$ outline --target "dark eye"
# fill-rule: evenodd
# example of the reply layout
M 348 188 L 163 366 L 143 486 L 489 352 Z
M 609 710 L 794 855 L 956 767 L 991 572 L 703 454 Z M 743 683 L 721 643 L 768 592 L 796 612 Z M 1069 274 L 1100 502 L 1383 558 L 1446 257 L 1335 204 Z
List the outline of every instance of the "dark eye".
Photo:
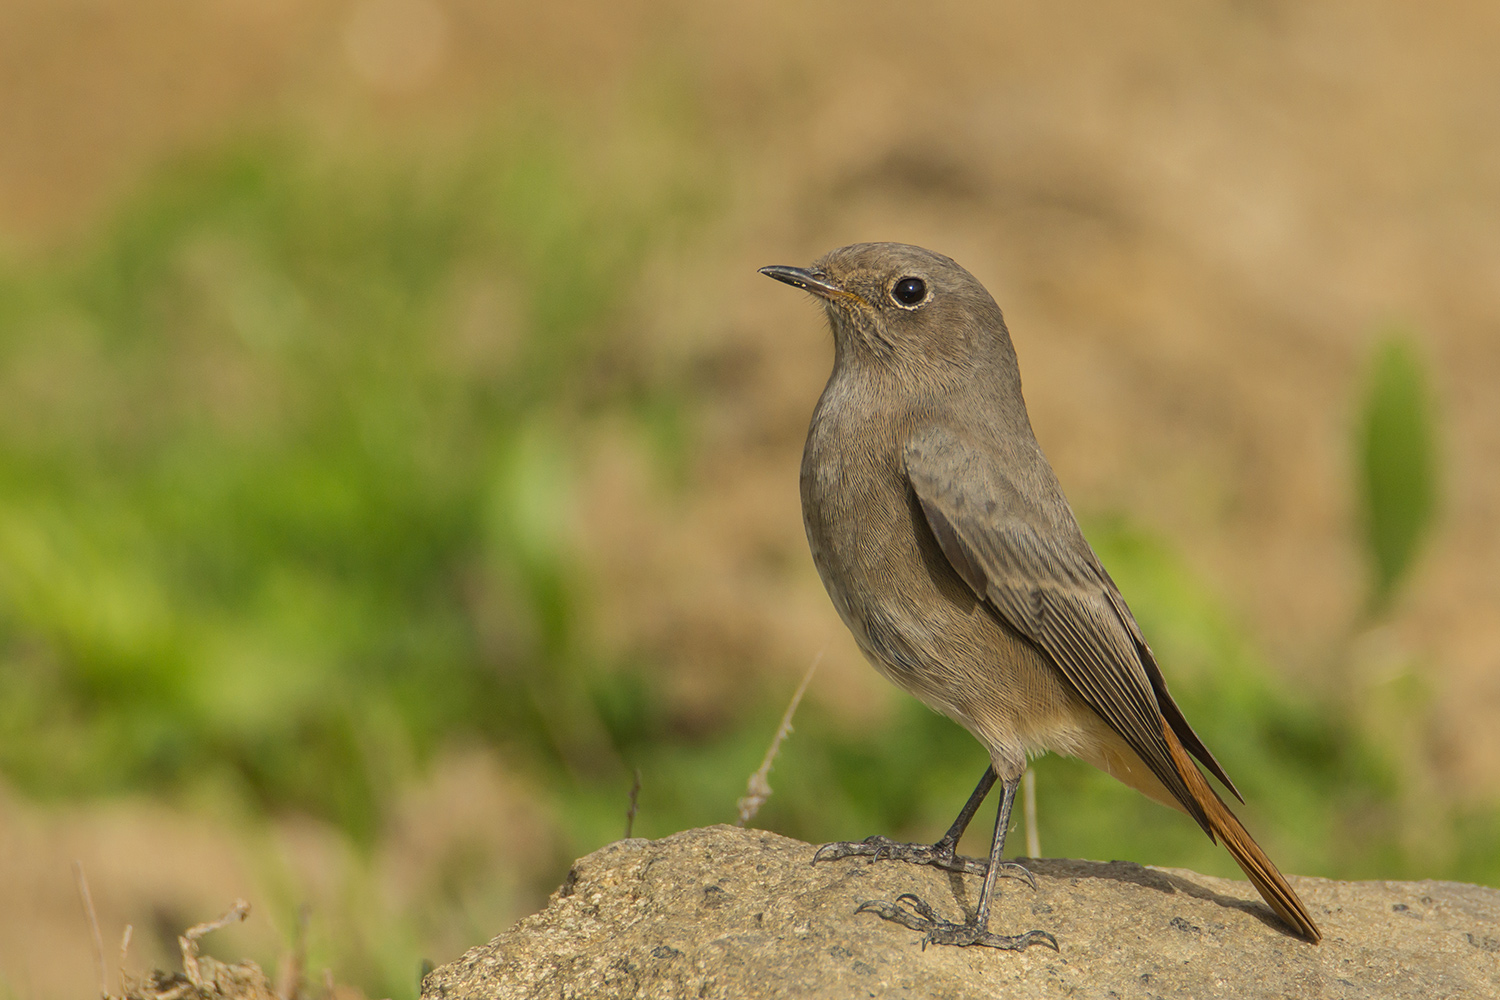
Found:
M 897 281 L 892 290 L 892 294 L 895 300 L 902 305 L 913 306 L 920 302 L 925 298 L 927 291 L 925 283 L 920 278 L 912 277 L 904 277 Z

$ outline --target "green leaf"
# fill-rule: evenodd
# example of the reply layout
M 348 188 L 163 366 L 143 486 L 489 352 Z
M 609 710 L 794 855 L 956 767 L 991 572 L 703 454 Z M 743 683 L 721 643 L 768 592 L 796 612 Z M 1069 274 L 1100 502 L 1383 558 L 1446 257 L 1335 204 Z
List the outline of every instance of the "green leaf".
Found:
M 1386 607 L 1401 580 L 1409 570 L 1432 523 L 1436 505 L 1437 461 L 1431 396 L 1421 356 L 1409 336 L 1392 333 L 1375 350 L 1365 389 L 1357 442 L 1361 496 L 1367 542 L 1374 572 L 1370 606 L 1377 613 Z

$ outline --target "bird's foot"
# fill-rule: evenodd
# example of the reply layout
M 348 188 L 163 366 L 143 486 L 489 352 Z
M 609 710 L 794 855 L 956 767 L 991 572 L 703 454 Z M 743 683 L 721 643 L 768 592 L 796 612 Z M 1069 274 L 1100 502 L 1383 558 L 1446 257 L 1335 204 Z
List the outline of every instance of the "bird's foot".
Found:
M 872 863 L 882 860 L 898 860 L 937 867 L 966 874 L 985 875 L 988 869 L 988 860 L 957 855 L 954 845 L 943 841 L 933 844 L 900 843 L 880 835 L 874 835 L 859 842 L 835 842 L 822 845 L 814 855 L 813 862 L 831 861 L 856 856 L 869 857 Z M 1037 886 L 1032 875 L 1024 866 L 1013 862 L 1003 862 L 999 875 L 1017 878 L 1027 882 L 1034 891 Z
M 987 861 L 958 855 L 954 845 L 940 841 L 935 844 L 900 843 L 880 835 L 874 835 L 858 842 L 837 842 L 822 845 L 814 855 L 813 862 L 831 861 L 856 856 L 869 857 L 872 863 L 883 860 L 897 860 L 943 868 L 947 870 L 982 875 L 987 871 Z
M 963 924 L 944 920 L 922 898 L 910 893 L 903 893 L 890 903 L 880 900 L 868 901 L 860 905 L 855 912 L 872 912 L 883 918 L 923 933 L 922 945 L 924 950 L 928 944 L 950 945 L 959 947 L 980 946 L 1020 952 L 1033 944 L 1044 944 L 1060 952 L 1056 938 L 1048 931 L 1034 930 L 1014 936 L 997 935 L 980 926 L 977 915 Z

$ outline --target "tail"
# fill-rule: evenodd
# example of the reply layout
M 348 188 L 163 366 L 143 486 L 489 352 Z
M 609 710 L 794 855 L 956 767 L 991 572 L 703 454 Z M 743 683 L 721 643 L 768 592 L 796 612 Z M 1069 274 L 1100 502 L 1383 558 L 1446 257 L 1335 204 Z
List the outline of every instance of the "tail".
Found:
M 1187 788 L 1206 819 L 1210 835 L 1222 843 L 1271 908 L 1298 933 L 1316 945 L 1323 936 L 1302 901 L 1277 868 L 1202 775 L 1169 725 L 1163 727 L 1172 759 Z

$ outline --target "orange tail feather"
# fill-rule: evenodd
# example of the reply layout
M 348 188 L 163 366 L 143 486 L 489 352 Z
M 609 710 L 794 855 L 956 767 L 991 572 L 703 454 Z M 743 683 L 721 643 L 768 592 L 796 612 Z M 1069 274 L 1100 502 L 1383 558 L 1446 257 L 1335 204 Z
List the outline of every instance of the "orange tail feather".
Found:
M 1322 935 L 1300 898 L 1281 873 L 1202 775 L 1170 728 L 1163 724 L 1173 761 L 1196 802 L 1201 808 L 1215 837 L 1224 845 L 1270 907 L 1289 925 L 1312 943 L 1318 943 Z

